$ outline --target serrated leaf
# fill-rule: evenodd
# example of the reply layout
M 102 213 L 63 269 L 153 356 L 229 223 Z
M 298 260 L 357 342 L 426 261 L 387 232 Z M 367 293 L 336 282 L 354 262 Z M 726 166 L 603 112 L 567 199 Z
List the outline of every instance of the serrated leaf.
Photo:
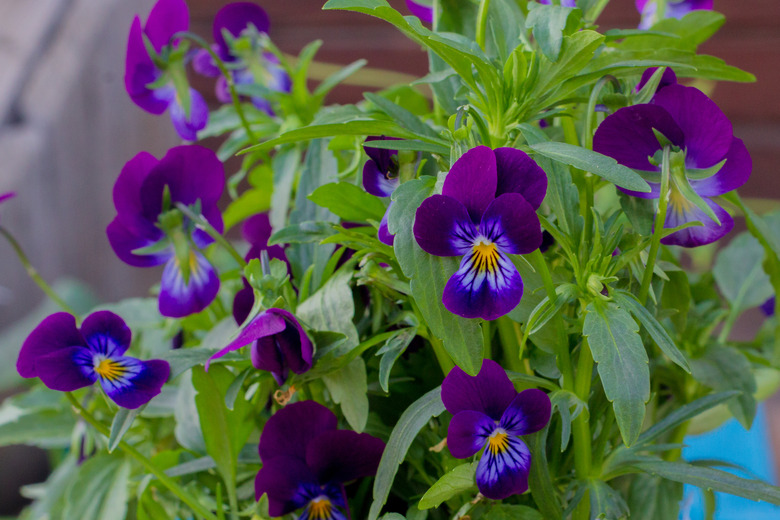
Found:
M 441 503 L 459 494 L 476 488 L 475 474 L 478 461 L 462 464 L 456 467 L 452 470 L 444 475 L 435 483 L 430 487 L 419 501 L 418 508 L 422 510 L 438 507 Z

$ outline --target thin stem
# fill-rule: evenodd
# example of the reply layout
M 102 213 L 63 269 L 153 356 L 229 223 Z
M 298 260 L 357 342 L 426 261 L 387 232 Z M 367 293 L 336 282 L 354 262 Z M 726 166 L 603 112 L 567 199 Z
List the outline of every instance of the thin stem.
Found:
M 226 239 L 201 215 L 199 215 L 190 210 L 184 203 L 176 203 L 176 207 L 190 219 L 197 224 L 195 225 L 203 230 L 225 249 L 236 261 L 242 269 L 246 267 L 247 263 L 244 259 Z
M 455 364 L 447 353 L 443 346 L 443 343 L 431 333 L 428 338 L 438 362 L 445 376 L 454 368 Z
M 593 442 L 589 424 L 589 414 L 584 411 L 577 416 L 573 423 L 573 434 L 576 447 L 574 451 L 575 459 L 575 470 L 579 479 L 585 479 L 589 477 L 591 472 L 592 458 L 591 446 Z M 576 395 L 587 404 L 590 393 L 594 361 L 586 337 L 583 340 L 579 355 L 575 387 Z
M 20 262 L 24 267 L 28 275 L 50 299 L 58 305 L 63 310 L 73 315 L 78 319 L 78 313 L 60 297 L 40 275 L 36 269 L 34 268 L 18 242 L 5 228 L 0 227 L 0 232 L 7 240 L 15 252 Z
M 653 275 L 654 268 L 659 249 L 665 222 L 669 197 L 670 183 L 670 146 L 665 146 L 663 152 L 662 174 L 658 212 L 656 214 L 650 249 L 644 274 L 638 298 L 640 302 L 644 305 L 647 299 Z
M 192 496 L 152 463 L 148 458 L 141 453 L 134 447 L 128 444 L 124 441 L 120 441 L 119 446 L 123 451 L 135 459 L 151 473 L 166 487 L 175 495 L 191 508 L 194 513 L 208 520 L 217 520 L 216 516 L 199 503 L 196 498 Z M 65 392 L 66 396 L 74 408 L 76 413 L 103 435 L 108 438 L 110 437 L 110 431 L 108 427 L 100 422 L 88 411 L 83 407 L 71 392 Z
M 230 507 L 230 516 L 231 520 L 239 520 L 239 513 L 237 497 L 235 485 L 227 485 L 228 495 Z
M 487 21 L 490 3 L 490 0 L 481 0 L 477 18 L 476 33 L 476 39 L 477 43 L 484 52 L 486 49 L 486 31 Z

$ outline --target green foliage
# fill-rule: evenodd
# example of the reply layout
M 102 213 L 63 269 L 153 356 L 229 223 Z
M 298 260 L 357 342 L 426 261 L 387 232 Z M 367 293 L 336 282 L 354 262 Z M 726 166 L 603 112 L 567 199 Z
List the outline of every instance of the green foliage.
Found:
M 460 464 L 449 472 L 443 475 L 426 493 L 420 500 L 418 505 L 419 509 L 428 509 L 439 506 L 443 502 L 459 494 L 467 491 L 476 489 L 475 473 L 478 462 Z

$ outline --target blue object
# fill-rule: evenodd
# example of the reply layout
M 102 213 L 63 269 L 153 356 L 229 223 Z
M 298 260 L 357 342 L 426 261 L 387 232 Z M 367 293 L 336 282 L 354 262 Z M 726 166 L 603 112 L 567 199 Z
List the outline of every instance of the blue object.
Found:
M 716 459 L 736 464 L 745 469 L 750 473 L 730 468 L 720 468 L 746 478 L 757 478 L 775 485 L 778 484 L 773 465 L 774 460 L 767 425 L 765 408 L 762 403 L 759 407 L 751 429 L 747 431 L 733 418 L 720 427 L 702 435 L 685 437 L 687 447 L 683 449 L 683 458 L 688 461 L 707 459 Z M 714 520 L 780 520 L 780 507 L 763 502 L 757 502 L 723 493 L 716 493 L 717 506 Z M 703 498 L 701 490 L 695 486 L 685 485 L 680 520 L 704 520 Z

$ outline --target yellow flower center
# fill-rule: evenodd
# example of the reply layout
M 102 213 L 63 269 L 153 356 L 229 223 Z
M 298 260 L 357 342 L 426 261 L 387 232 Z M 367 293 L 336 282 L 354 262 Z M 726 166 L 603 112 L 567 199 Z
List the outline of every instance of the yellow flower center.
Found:
M 508 437 L 509 438 L 507 433 L 501 429 L 497 429 L 492 433 L 488 439 L 487 449 L 492 455 L 496 455 L 502 453 L 506 451 L 509 445 Z
M 94 367 L 95 372 L 102 378 L 111 381 L 115 380 L 123 376 L 128 369 L 116 361 L 106 358 L 96 363 Z
M 681 191 L 671 184 L 669 195 L 669 201 L 672 211 L 679 215 L 684 214 L 691 210 L 695 206 L 692 202 L 685 198 Z
M 480 272 L 486 271 L 495 272 L 498 267 L 499 254 L 496 245 L 490 241 L 481 240 L 473 246 L 474 258 L 474 262 L 476 269 Z
M 332 510 L 332 505 L 329 499 L 325 497 L 318 497 L 309 502 L 307 509 L 311 520 L 328 520 L 331 518 Z

